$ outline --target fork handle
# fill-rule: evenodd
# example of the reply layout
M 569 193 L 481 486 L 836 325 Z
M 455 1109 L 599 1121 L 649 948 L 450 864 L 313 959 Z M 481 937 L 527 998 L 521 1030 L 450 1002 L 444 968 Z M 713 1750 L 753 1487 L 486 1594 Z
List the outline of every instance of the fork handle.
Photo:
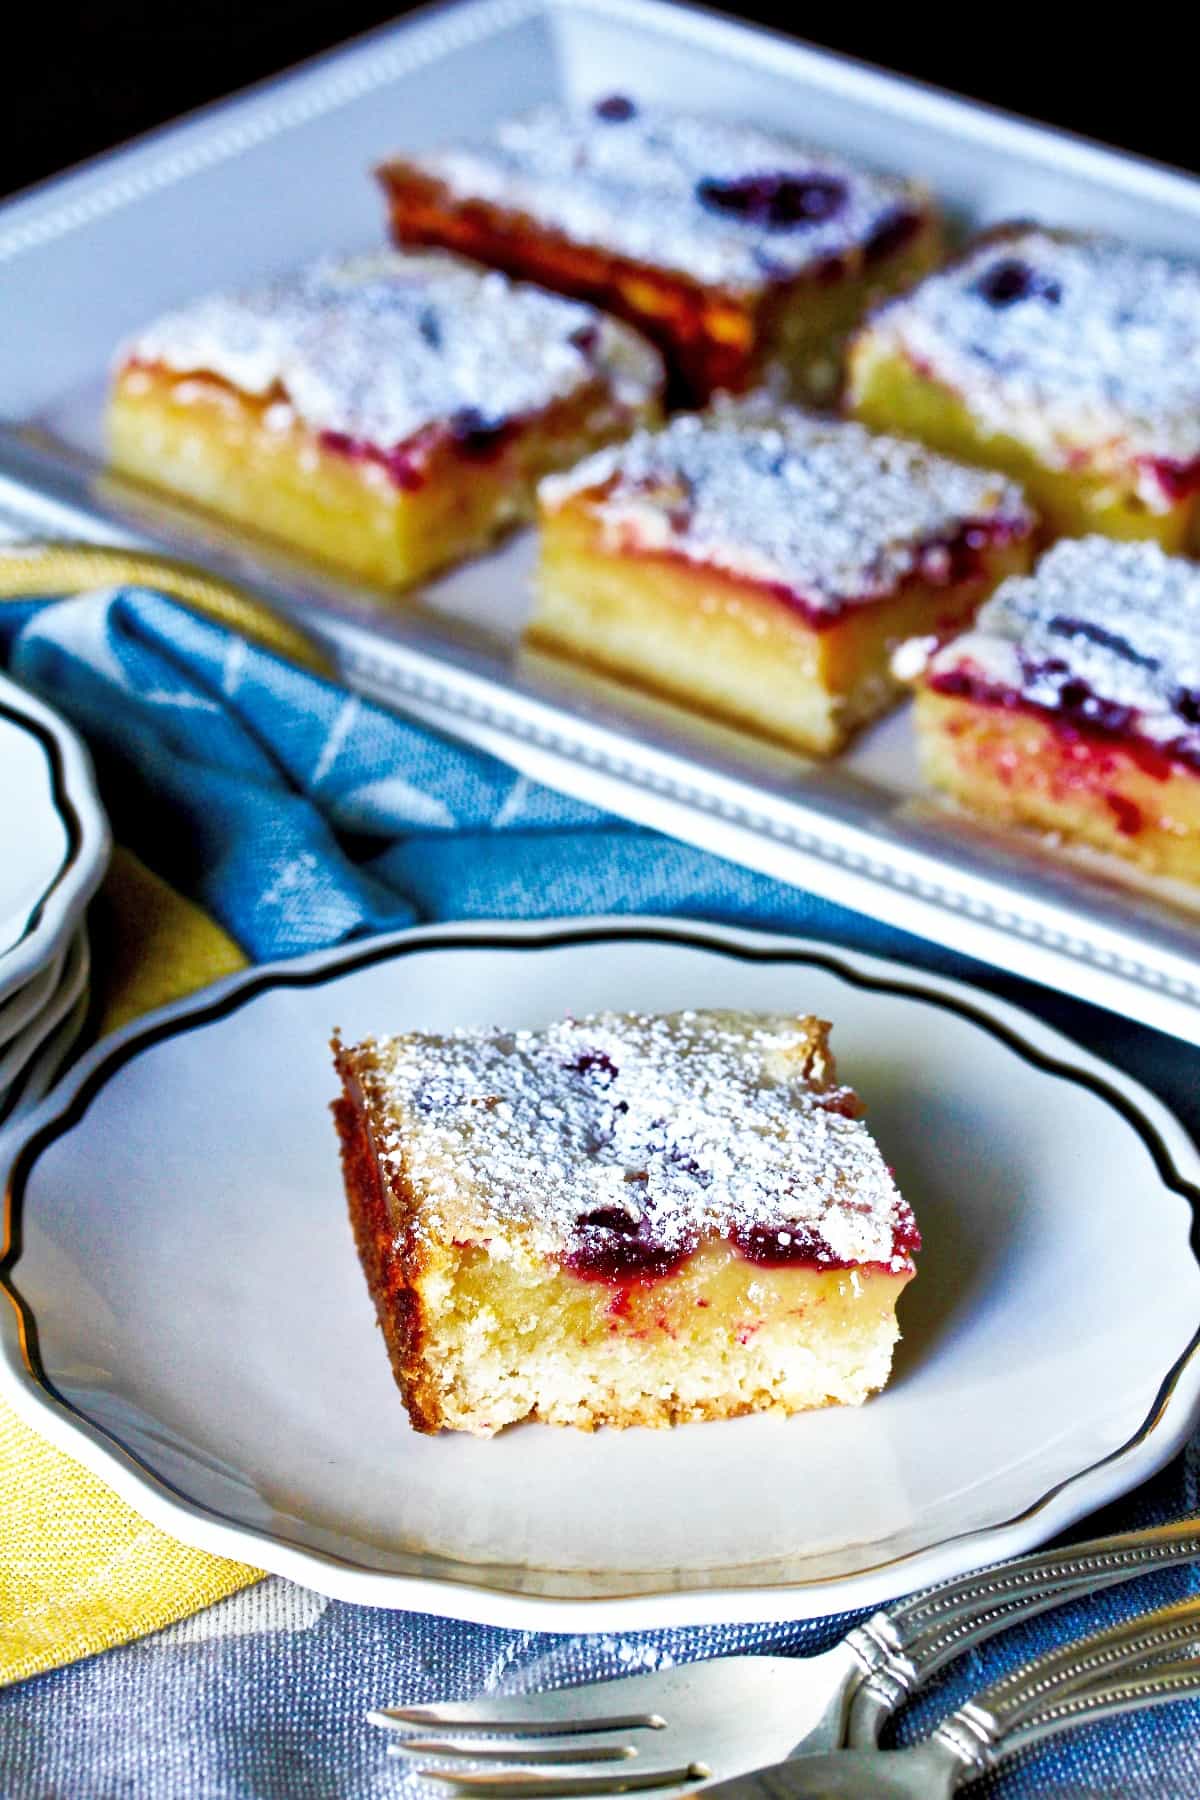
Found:
M 1200 1597 L 1164 1607 L 1051 1651 L 989 1685 L 940 1725 L 933 1736 L 978 1773 L 991 1766 L 1003 1745 L 1028 1741 L 1023 1734 L 1037 1722 L 1051 1716 L 1075 1719 L 1075 1712 L 1063 1713 L 1071 1695 L 1081 1699 L 1149 1678 L 1145 1664 L 1166 1659 L 1171 1667 L 1194 1666 L 1200 1681 Z
M 919 1640 L 905 1653 L 882 1632 L 882 1614 L 849 1635 L 866 1670 L 850 1697 L 844 1739 L 850 1747 L 866 1749 L 877 1746 L 885 1723 L 947 1663 L 1018 1623 L 1071 1598 L 1052 1588 L 1038 1593 L 991 1607 L 985 1612 L 955 1620 L 941 1630 Z
M 933 1739 L 958 1760 L 957 1786 L 972 1780 L 1022 1751 L 1074 1727 L 1143 1707 L 1200 1697 L 1200 1660 L 1172 1664 L 1157 1670 L 1052 1700 L 1020 1724 L 997 1736 L 994 1721 L 970 1702 L 939 1727 Z
M 907 1645 L 907 1655 L 915 1667 L 918 1681 L 922 1684 L 948 1662 L 973 1649 L 997 1633 L 1050 1608 L 1067 1604 L 1072 1600 L 1175 1563 L 1200 1560 L 1200 1533 L 1196 1533 L 1195 1548 L 1189 1547 L 1187 1538 L 1156 1548 L 1150 1561 L 1137 1560 L 1131 1551 L 1127 1557 L 1042 1588 L 1033 1588 L 988 1608 L 985 1612 L 966 1615 L 956 1614 Z
M 1105 1630 L 1059 1647 L 991 1684 L 985 1703 L 1007 1729 L 1037 1711 L 1050 1695 L 1107 1685 L 1136 1671 L 1148 1661 L 1171 1660 L 1200 1656 L 1200 1597 L 1194 1597 L 1127 1620 Z
M 1098 1583 L 1118 1582 L 1169 1564 L 1200 1559 L 1200 1521 L 1187 1519 L 1080 1543 L 1047 1553 L 1034 1553 L 925 1590 L 885 1614 L 891 1634 L 905 1652 L 932 1631 L 966 1616 L 1051 1589 L 1065 1598 L 1073 1591 L 1090 1592 Z M 972 1647 L 969 1640 L 962 1643 L 964 1649 Z
M 848 1636 L 864 1671 L 848 1713 L 848 1743 L 862 1747 L 877 1743 L 882 1724 L 945 1664 L 988 1641 L 991 1637 L 1054 1606 L 1166 1566 L 1200 1559 L 1200 1526 L 1190 1519 L 1088 1542 L 1047 1555 L 1036 1554 L 928 1589 L 894 1609 L 876 1614 Z

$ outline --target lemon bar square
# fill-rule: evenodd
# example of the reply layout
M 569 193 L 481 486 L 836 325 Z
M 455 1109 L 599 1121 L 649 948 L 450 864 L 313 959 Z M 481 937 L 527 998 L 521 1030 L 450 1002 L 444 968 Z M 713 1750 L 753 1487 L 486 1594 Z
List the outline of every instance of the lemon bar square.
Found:
M 949 632 L 966 622 L 999 579 L 1030 564 L 1035 519 L 1010 479 L 953 463 L 911 442 L 874 436 L 861 426 L 751 399 L 715 406 L 707 415 L 684 415 L 541 485 L 541 552 L 527 641 L 672 697 L 697 710 L 821 756 L 840 750 L 853 731 L 885 710 L 903 692 L 890 669 L 893 648 L 917 632 Z
M 1053 536 L 1101 533 L 1123 539 L 1151 538 L 1170 551 L 1200 548 L 1200 265 L 1103 238 L 1010 225 L 985 234 L 957 262 L 923 280 L 911 293 L 880 308 L 855 339 L 849 352 L 848 405 L 854 415 L 876 429 L 906 432 L 954 456 L 1005 470 L 1020 479 Z
M 1116 543 L 1099 536 L 1059 542 L 1027 578 L 1006 582 L 982 610 L 973 629 L 943 647 L 908 645 L 898 655 L 916 684 L 915 719 L 924 771 L 930 782 L 991 822 L 1034 826 L 1057 842 L 1088 844 L 1125 858 L 1154 873 L 1200 884 L 1200 568 L 1149 543 Z
M 920 1234 L 849 1089 L 839 1084 L 824 1021 L 808 1016 L 692 1011 L 663 1015 L 604 1013 L 535 1030 L 412 1033 L 333 1047 L 344 1090 L 335 1106 L 351 1220 L 377 1315 L 412 1424 L 423 1433 L 446 1428 L 485 1436 L 523 1419 L 580 1427 L 654 1425 L 861 1402 L 887 1382 L 896 1335 L 895 1302 L 913 1275 Z
M 873 171 L 769 129 L 640 104 L 614 93 L 587 107 L 546 106 L 502 122 L 485 138 L 392 158 L 380 168 L 394 240 L 401 245 L 440 245 L 596 305 L 638 327 L 668 359 L 673 401 L 701 405 L 717 390 L 741 392 L 769 377 L 794 399 L 826 404 L 837 392 L 846 337 L 873 304 L 936 264 L 941 248 L 941 224 L 928 194 L 915 183 Z
M 401 588 L 488 545 L 502 530 L 531 516 L 537 479 L 657 416 L 663 373 L 656 353 L 630 330 L 590 309 L 442 254 L 386 253 L 317 264 L 246 293 L 208 297 L 168 315 L 134 336 L 118 357 L 107 420 L 113 466 L 389 588 Z

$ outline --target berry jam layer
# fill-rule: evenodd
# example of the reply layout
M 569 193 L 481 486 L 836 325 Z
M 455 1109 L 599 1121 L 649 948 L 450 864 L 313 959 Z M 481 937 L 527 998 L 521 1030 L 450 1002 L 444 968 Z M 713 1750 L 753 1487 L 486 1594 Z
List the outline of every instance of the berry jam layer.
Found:
M 832 633 L 855 615 L 890 605 L 916 590 L 923 596 L 946 593 L 949 604 L 934 626 L 947 634 L 960 626 L 995 581 L 996 552 L 1028 542 L 1029 530 L 1018 522 L 1003 520 L 968 521 L 958 531 L 912 545 L 912 565 L 889 592 L 840 597 L 830 602 L 812 591 L 806 592 L 784 582 L 743 575 L 732 579 L 764 602 L 784 609 L 816 634 Z M 701 591 L 711 596 L 719 586 L 719 577 L 733 572 L 680 550 L 642 549 L 634 543 L 619 552 L 632 565 L 675 565 L 699 575 Z M 704 571 L 710 567 L 718 578 L 717 587 L 705 586 Z M 964 589 L 970 590 L 971 605 L 965 608 L 959 603 Z
M 428 426 L 405 443 L 384 448 L 341 432 L 325 430 L 318 435 L 322 448 L 357 461 L 372 463 L 382 468 L 395 486 L 410 493 L 421 489 L 429 478 L 430 466 L 440 451 L 455 454 L 464 460 L 479 463 L 495 462 L 504 448 L 522 428 L 522 421 L 490 419 L 476 408 L 462 408 L 443 424 Z
M 1142 733 L 1140 716 L 1134 708 L 1102 698 L 1077 676 L 1063 681 L 1052 704 L 1032 701 L 1026 691 L 996 683 L 970 662 L 932 674 L 925 683 L 931 692 L 1009 714 L 1022 712 L 1038 719 L 1060 740 L 1066 754 L 1079 765 L 1089 762 L 1101 768 L 1110 768 L 1114 749 L 1154 780 L 1166 781 L 1174 770 L 1185 768 L 1200 774 L 1200 732 L 1195 731 L 1197 695 L 1187 692 L 1179 694 L 1179 737 L 1161 742 Z M 1048 672 L 1044 666 L 1028 671 L 1033 679 Z
M 382 445 L 344 431 L 323 428 L 311 434 L 313 442 L 327 453 L 379 470 L 397 490 L 413 494 L 427 485 L 433 469 L 451 456 L 476 465 L 496 462 L 508 444 L 532 423 L 529 418 L 492 419 L 476 408 L 462 408 L 445 421 L 426 425 L 403 442 Z M 302 423 L 287 393 L 278 387 L 265 397 L 243 395 L 227 380 L 210 370 L 197 370 L 182 374 L 133 356 L 126 361 L 119 380 L 126 394 L 170 393 L 179 406 L 197 405 L 205 401 L 229 411 L 242 410 L 262 429 L 281 436 Z
M 505 419 L 490 418 L 475 408 L 463 408 L 445 421 L 429 425 L 403 443 L 385 447 L 342 433 L 322 431 L 317 438 L 322 449 L 351 463 L 381 471 L 399 493 L 414 494 L 446 476 L 447 469 L 481 473 L 506 467 L 520 480 L 527 481 L 574 461 L 576 450 L 590 439 L 618 436 L 633 423 L 633 416 L 614 403 L 599 381 L 576 395 L 553 402 L 536 415 Z
M 1143 459 L 1142 465 L 1159 485 L 1168 504 L 1173 506 L 1196 499 L 1200 494 L 1200 455 L 1188 460 L 1160 457 Z
M 542 1288 L 565 1332 L 577 1344 L 638 1340 L 663 1349 L 672 1344 L 719 1347 L 748 1346 L 756 1339 L 795 1341 L 809 1331 L 856 1330 L 894 1312 L 898 1298 L 915 1273 L 911 1261 L 890 1268 L 876 1264 L 833 1268 L 805 1262 L 760 1262 L 743 1257 L 732 1244 L 713 1240 L 698 1247 L 673 1270 L 655 1280 L 588 1281 L 560 1272 L 547 1274 L 542 1285 L 530 1270 L 527 1279 Z M 506 1274 L 481 1247 L 466 1251 L 458 1276 L 485 1304 L 494 1306 Z M 524 1285 L 527 1273 L 521 1264 L 509 1271 Z
M 700 1239 L 682 1248 L 675 1239 L 665 1243 L 656 1236 L 653 1218 L 644 1214 L 635 1224 L 627 1214 L 615 1208 L 590 1213 L 578 1222 L 575 1245 L 562 1261 L 562 1267 L 580 1280 L 600 1282 L 624 1293 L 632 1289 L 653 1287 L 678 1275 L 700 1250 Z M 921 1247 L 920 1233 L 909 1208 L 898 1207 L 889 1254 L 883 1259 L 864 1263 L 834 1251 L 818 1227 L 796 1223 L 787 1228 L 761 1226 L 748 1228 L 723 1242 L 725 1255 L 766 1269 L 805 1269 L 822 1272 L 874 1269 L 893 1275 L 908 1267 Z
M 1005 582 L 981 611 L 971 632 L 932 656 L 923 680 L 932 691 L 991 707 L 1035 709 L 1062 730 L 1100 741 L 1117 741 L 1151 771 L 1166 775 L 1174 765 L 1200 769 L 1200 569 L 1194 563 L 1165 555 L 1155 544 L 1117 544 L 1093 537 L 1060 543 L 1041 560 L 1032 576 Z

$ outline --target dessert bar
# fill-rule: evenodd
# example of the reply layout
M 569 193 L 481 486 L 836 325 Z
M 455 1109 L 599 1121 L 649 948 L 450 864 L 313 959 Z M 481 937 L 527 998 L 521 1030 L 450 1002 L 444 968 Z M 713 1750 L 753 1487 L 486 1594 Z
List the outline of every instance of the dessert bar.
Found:
M 872 303 L 935 264 L 940 246 L 939 223 L 923 190 L 763 129 L 644 106 L 614 94 L 588 108 L 545 107 L 501 123 L 487 139 L 397 157 L 381 167 L 394 239 L 404 245 L 438 244 L 593 303 L 635 324 L 664 351 L 672 373 L 674 399 L 701 404 L 716 390 L 742 391 L 771 373 L 799 400 L 827 401 L 839 385 L 844 338 Z
M 1020 479 L 1053 534 L 1153 538 L 1170 551 L 1200 546 L 1200 265 L 1139 250 L 1109 239 L 1011 225 L 984 235 L 962 258 L 879 310 L 850 346 L 848 404 L 855 415 L 876 428 L 905 432 L 949 453 L 1005 470 Z
M 1030 576 L 1006 582 L 982 610 L 973 629 L 939 650 L 915 642 L 896 658 L 918 684 L 915 715 L 925 775 L 988 820 L 1024 823 L 1122 855 L 1155 872 L 1200 883 L 1200 568 L 1151 544 L 1121 544 L 1095 537 L 1059 543 Z
M 662 372 L 657 354 L 626 327 L 578 304 L 440 253 L 384 254 L 321 263 L 239 295 L 210 297 L 163 317 L 125 346 L 116 373 L 108 418 L 112 460 L 118 469 L 157 484 L 387 586 L 399 587 L 487 545 L 500 530 L 531 515 L 536 480 L 656 415 Z
M 523 1418 L 581 1427 L 651 1425 L 860 1402 L 886 1382 L 897 1332 L 895 1303 L 913 1273 L 920 1235 L 849 1089 L 838 1085 L 826 1024 L 812 1017 L 695 1011 L 653 1016 L 608 1013 L 533 1030 L 414 1033 L 333 1047 L 345 1091 L 335 1106 L 351 1219 L 371 1294 L 412 1424 L 419 1430 L 457 1429 L 485 1436 Z
M 817 754 L 836 752 L 854 729 L 884 710 L 900 691 L 889 664 L 894 646 L 913 633 L 950 630 L 966 621 L 1000 578 L 1030 565 L 1034 521 L 1018 487 L 1006 478 L 953 463 L 911 442 L 871 435 L 861 425 L 748 401 L 718 405 L 708 415 L 679 415 L 660 433 L 645 432 L 544 483 L 540 491 L 541 558 L 527 640 L 680 699 L 689 706 Z

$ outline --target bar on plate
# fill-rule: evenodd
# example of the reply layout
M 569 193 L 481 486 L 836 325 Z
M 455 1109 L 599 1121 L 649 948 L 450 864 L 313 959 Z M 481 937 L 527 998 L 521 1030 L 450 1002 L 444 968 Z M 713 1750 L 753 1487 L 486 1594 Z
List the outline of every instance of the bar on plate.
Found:
M 534 1029 L 415 1032 L 333 1047 L 344 1093 L 335 1106 L 351 1220 L 372 1297 L 410 1420 L 419 1431 L 459 1430 L 486 1437 L 524 1418 L 581 1428 L 647 1426 L 862 1402 L 887 1381 L 897 1335 L 896 1301 L 913 1275 L 921 1236 L 848 1087 L 839 1084 L 825 1021 L 809 1016 L 695 1010 L 671 1014 L 603 1013 Z

